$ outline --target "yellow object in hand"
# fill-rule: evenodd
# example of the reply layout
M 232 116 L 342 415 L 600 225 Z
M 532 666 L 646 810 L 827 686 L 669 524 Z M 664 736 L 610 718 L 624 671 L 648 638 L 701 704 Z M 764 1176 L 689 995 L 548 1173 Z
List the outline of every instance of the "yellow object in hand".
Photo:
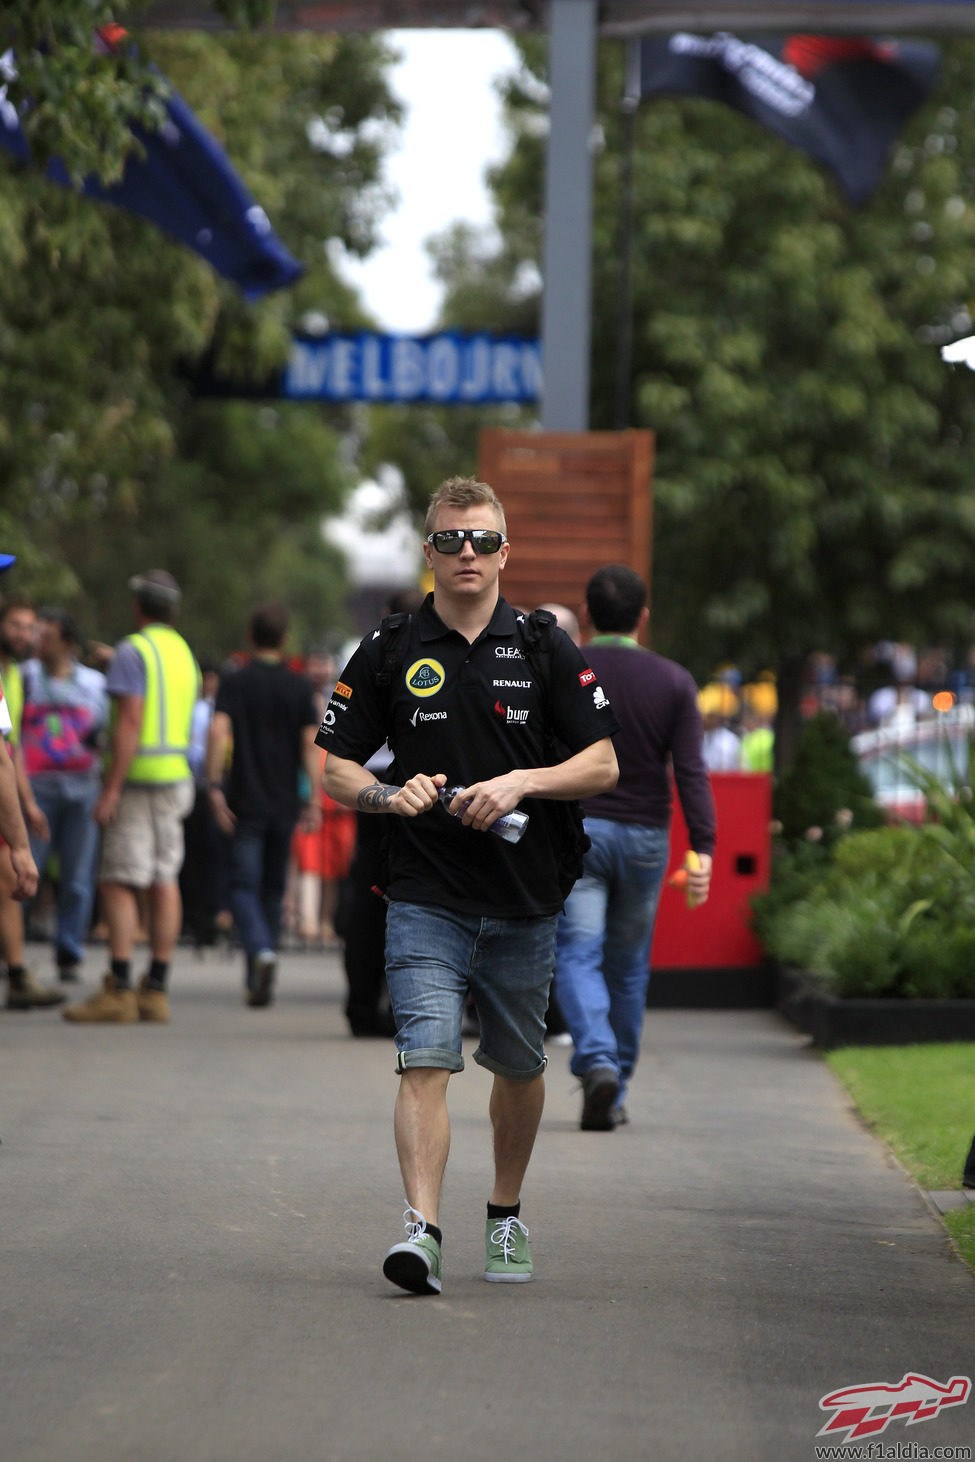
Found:
M 701 863 L 698 853 L 689 849 L 684 858 L 684 867 L 688 872 L 701 870 Z M 692 893 L 690 886 L 688 881 L 686 895 L 686 904 L 689 909 L 695 908 L 702 902 L 701 898 Z

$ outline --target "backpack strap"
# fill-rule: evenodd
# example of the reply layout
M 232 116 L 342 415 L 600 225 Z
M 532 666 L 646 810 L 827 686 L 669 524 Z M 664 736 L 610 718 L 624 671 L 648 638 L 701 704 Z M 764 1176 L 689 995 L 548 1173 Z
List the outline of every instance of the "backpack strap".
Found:
M 408 611 L 384 616 L 380 626 L 380 642 L 383 654 L 376 676 L 376 684 L 382 687 L 390 686 L 403 660 L 406 641 L 406 633 L 413 617 Z
M 527 659 L 538 681 L 545 707 L 546 719 L 546 741 L 554 741 L 554 732 L 551 721 L 551 661 L 553 630 L 557 625 L 556 616 L 549 610 L 536 609 L 522 619 L 519 625 Z

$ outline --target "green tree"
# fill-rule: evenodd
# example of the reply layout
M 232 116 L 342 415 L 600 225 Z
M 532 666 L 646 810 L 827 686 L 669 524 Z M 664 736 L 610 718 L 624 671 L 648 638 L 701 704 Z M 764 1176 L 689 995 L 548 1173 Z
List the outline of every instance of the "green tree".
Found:
M 151 0 L 134 0 L 118 5 L 109 0 L 10 0 L 3 8 L 4 46 L 8 47 L 17 72 L 8 85 L 10 101 L 19 107 L 26 103 L 23 125 L 38 163 L 57 155 L 77 181 L 94 172 L 108 181 L 118 178 L 135 144 L 129 123 L 136 119 L 151 127 L 162 121 L 167 84 L 152 68 L 149 51 L 126 45 L 111 53 L 95 44 L 95 32 L 123 21 L 136 24 Z M 276 8 L 274 0 L 212 0 L 212 9 L 231 26 L 253 26 L 270 20 Z
M 823 646 L 852 660 L 864 643 L 881 636 L 969 643 L 973 636 L 975 502 L 964 444 L 972 438 L 975 386 L 966 372 L 943 366 L 936 344 L 969 330 L 975 226 L 975 45 L 951 39 L 937 91 L 905 131 L 879 190 L 862 211 L 848 207 L 831 177 L 811 160 L 724 106 L 692 99 L 660 99 L 642 107 L 636 120 L 632 399 L 630 423 L 658 434 L 654 490 L 654 643 L 705 678 L 718 660 L 735 659 L 749 675 L 767 664 L 778 668 L 783 708 L 797 708 L 798 672 L 809 652 Z M 512 152 L 492 178 L 504 244 L 484 269 L 486 302 L 495 298 L 505 273 L 510 302 L 539 254 L 545 111 L 545 45 L 533 38 L 520 44 L 524 70 L 506 88 Z M 619 303 L 622 49 L 606 42 L 599 53 L 599 117 L 604 140 L 595 165 L 592 423 L 596 429 L 614 426 Z M 471 301 L 470 252 L 455 267 L 453 299 Z
M 126 577 L 136 569 L 163 564 L 178 575 L 186 588 L 184 623 L 201 650 L 216 653 L 238 642 L 247 607 L 257 596 L 284 595 L 297 611 L 296 633 L 317 638 L 340 618 L 344 584 L 338 558 L 320 539 L 321 516 L 338 508 L 355 475 L 347 448 L 352 422 L 348 411 L 287 403 L 197 399 L 190 382 L 201 363 L 256 383 L 285 359 L 291 331 L 309 309 L 353 322 L 363 317 L 356 297 L 331 264 L 330 240 L 359 255 L 372 247 L 385 201 L 379 170 L 399 114 L 384 79 L 391 53 L 369 37 L 150 34 L 139 36 L 140 49 L 160 67 L 221 142 L 307 274 L 294 287 L 250 306 L 200 259 L 143 221 L 45 182 L 35 168 L 0 162 L 0 534 L 18 552 L 18 584 L 79 608 L 89 630 L 107 639 L 127 627 Z

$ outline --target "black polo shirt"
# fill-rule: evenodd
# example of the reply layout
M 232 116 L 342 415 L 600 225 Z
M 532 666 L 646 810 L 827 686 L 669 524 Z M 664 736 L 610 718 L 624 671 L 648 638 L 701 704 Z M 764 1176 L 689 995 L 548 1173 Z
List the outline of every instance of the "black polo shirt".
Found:
M 552 627 L 549 663 L 550 692 L 545 696 L 529 663 L 520 626 L 524 618 L 500 597 L 490 623 L 473 644 L 442 623 L 430 594 L 403 633 L 395 651 L 399 663 L 391 686 L 376 684 L 384 656 L 379 629 L 366 635 L 335 686 L 316 743 L 340 757 L 364 764 L 388 736 L 395 753 L 395 780 L 399 785 L 418 773 L 446 773 L 447 785 L 469 785 L 521 768 L 546 765 L 578 752 L 618 730 L 617 721 L 583 654 L 562 630 Z M 551 914 L 560 908 L 552 801 L 525 797 L 518 807 L 529 815 L 528 829 L 518 845 L 464 826 L 440 805 L 415 818 L 389 817 L 392 835 L 387 892 L 392 899 L 444 907 L 471 914 L 516 917 Z M 561 756 L 545 754 L 552 732 L 565 749 Z

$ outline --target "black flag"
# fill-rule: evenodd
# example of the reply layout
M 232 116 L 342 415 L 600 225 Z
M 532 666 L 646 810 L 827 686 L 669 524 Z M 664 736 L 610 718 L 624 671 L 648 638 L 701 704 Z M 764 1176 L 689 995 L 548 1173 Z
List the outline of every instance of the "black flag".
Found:
M 941 62 L 938 48 L 928 43 L 807 35 L 795 35 L 744 41 L 728 33 L 705 36 L 681 33 L 664 40 L 644 40 L 641 50 L 641 97 L 670 93 L 686 94 L 721 101 L 741 111 L 830 168 L 853 204 L 864 204 L 881 179 L 890 147 L 908 118 L 928 98 L 935 84 Z

